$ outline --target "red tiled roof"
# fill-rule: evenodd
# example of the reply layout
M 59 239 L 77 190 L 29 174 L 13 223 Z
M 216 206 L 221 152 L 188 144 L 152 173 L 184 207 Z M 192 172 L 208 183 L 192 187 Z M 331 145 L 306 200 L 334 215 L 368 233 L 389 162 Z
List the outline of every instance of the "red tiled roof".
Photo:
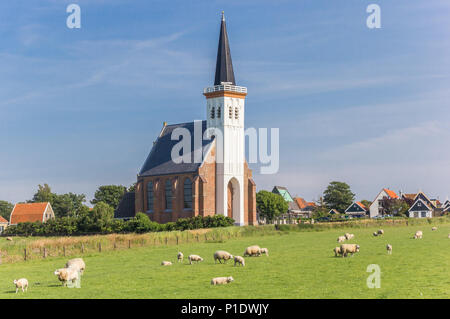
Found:
M 40 221 L 42 222 L 44 213 L 49 202 L 43 203 L 34 203 L 16 204 L 11 214 L 10 220 L 10 224 L 16 224 L 24 222 L 33 222 Z
M 390 197 L 393 199 L 397 199 L 398 198 L 397 194 L 393 191 L 386 188 L 384 188 L 384 190 L 388 195 Z
M 1 216 L 0 217 L 0 223 L 8 223 L 8 221 L 4 218 Z
M 366 205 L 364 205 L 360 202 L 355 202 L 364 209 L 366 210 L 368 209 L 364 206 Z
M 315 206 L 317 205 L 313 202 L 307 202 L 307 206 L 317 207 Z
M 296 197 L 293 199 L 297 202 L 297 206 L 298 205 L 300 209 L 304 209 L 307 205 L 306 201 L 302 198 L 298 197 Z

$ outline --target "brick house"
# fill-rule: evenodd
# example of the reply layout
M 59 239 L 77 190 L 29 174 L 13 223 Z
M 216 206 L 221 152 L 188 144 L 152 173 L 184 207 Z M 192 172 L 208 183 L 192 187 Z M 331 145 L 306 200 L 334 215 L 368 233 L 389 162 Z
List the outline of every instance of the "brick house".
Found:
M 51 205 L 48 201 L 43 203 L 26 203 L 16 204 L 13 209 L 10 216 L 10 225 L 15 225 L 19 223 L 26 222 L 40 222 L 44 223 L 50 219 L 56 218 Z
M 1 216 L 0 217 L 0 234 L 2 234 L 4 230 L 8 227 L 8 221 L 4 218 Z
M 161 223 L 173 222 L 180 218 L 199 216 L 225 215 L 234 219 L 237 225 L 257 224 L 256 215 L 256 186 L 252 178 L 252 173 L 245 159 L 244 110 L 247 88 L 236 86 L 224 16 L 222 15 L 214 85 L 204 89 L 203 94 L 206 98 L 206 108 L 207 120 L 168 125 L 165 123 L 138 175 L 134 196 L 134 211 L 129 207 L 133 195 L 126 196 L 116 212 L 116 218 L 130 218 L 137 212 L 144 212 L 154 221 Z M 187 150 L 183 147 L 177 148 L 182 141 Z M 219 132 L 224 139 L 218 139 Z M 175 157 L 173 152 L 176 148 Z

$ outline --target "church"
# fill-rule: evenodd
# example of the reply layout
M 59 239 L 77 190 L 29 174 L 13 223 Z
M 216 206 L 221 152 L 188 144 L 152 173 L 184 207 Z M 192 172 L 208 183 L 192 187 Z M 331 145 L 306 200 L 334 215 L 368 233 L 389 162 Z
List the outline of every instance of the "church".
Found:
M 175 124 L 165 123 L 139 173 L 134 193 L 126 193 L 115 213 L 116 218 L 131 218 L 138 212 L 146 213 L 151 220 L 160 223 L 173 222 L 180 218 L 203 216 L 224 215 L 234 219 L 236 225 L 256 225 L 256 186 L 245 158 L 245 145 L 244 124 L 246 87 L 236 86 L 224 14 L 222 12 L 214 85 L 203 90 L 206 101 L 206 120 Z M 179 142 L 173 135 L 180 131 L 189 133 L 190 139 L 187 144 L 193 146 L 192 151 L 187 154 L 190 161 L 173 161 L 173 150 Z M 216 132 L 206 139 L 197 140 L 196 134 L 204 137 L 209 130 Z M 194 160 L 195 155 L 200 154 L 201 160 Z

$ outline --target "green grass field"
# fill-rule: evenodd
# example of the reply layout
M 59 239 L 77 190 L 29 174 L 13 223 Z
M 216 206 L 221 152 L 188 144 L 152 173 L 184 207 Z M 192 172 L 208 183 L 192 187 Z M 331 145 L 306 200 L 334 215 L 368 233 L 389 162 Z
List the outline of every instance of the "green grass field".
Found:
M 0 298 L 219 298 L 223 299 L 240 298 L 450 298 L 450 239 L 446 237 L 450 232 L 450 224 L 440 224 L 437 231 L 431 231 L 432 225 L 401 227 L 384 227 L 385 233 L 384 237 L 373 237 L 372 233 L 377 228 L 347 229 L 356 236 L 350 243 L 358 243 L 362 250 L 353 257 L 335 258 L 332 249 L 337 246 L 336 238 L 348 230 L 339 229 L 316 232 L 281 232 L 276 235 L 231 239 L 225 242 L 187 244 L 178 246 L 185 256 L 184 264 L 176 264 L 177 247 L 143 247 L 83 255 L 87 269 L 82 278 L 81 289 L 63 288 L 52 271 L 63 266 L 68 258 L 52 258 L 0 265 Z M 235 255 L 242 255 L 245 247 L 254 244 L 269 248 L 270 256 L 246 257 L 246 267 L 233 267 L 233 263 L 224 264 L 214 264 L 213 257 L 214 250 L 223 249 Z M 370 273 L 366 272 L 368 264 L 378 264 L 381 269 L 381 288 L 369 289 L 365 282 Z M 15 294 L 14 278 L 26 277 L 30 284 L 28 292 Z M 224 286 L 210 286 L 210 279 L 217 276 L 234 276 L 235 282 Z M 192 253 L 201 255 L 205 259 L 203 263 L 189 265 L 185 258 Z M 424 239 L 412 240 L 413 233 L 419 229 L 424 232 Z M 385 246 L 388 242 L 393 245 L 393 255 L 387 255 Z M 168 267 L 160 266 L 161 260 L 171 260 L 175 265 Z

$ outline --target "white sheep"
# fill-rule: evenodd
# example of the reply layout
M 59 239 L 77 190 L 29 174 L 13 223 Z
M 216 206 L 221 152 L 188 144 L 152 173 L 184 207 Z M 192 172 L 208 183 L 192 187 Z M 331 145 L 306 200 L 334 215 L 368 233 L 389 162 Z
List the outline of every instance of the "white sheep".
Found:
M 216 285 L 227 284 L 233 281 L 234 281 L 233 277 L 229 276 L 230 277 L 217 277 L 212 279 L 211 281 L 211 285 Z
M 70 259 L 66 264 L 66 268 L 72 268 L 80 271 L 81 276 L 82 275 L 86 267 L 86 266 L 82 258 L 73 258 L 75 259 Z
M 161 264 L 163 266 L 171 266 L 172 264 L 172 262 L 168 261 L 162 261 Z
M 269 256 L 269 253 L 268 248 L 261 248 L 260 253 L 262 254 L 266 254 L 264 255 Z
M 247 256 L 261 256 L 261 249 L 258 245 L 254 245 L 246 248 L 244 252 L 244 257 Z
M 354 253 L 359 252 L 360 248 L 360 246 L 356 244 L 342 244 L 340 247 L 340 252 L 341 250 L 342 257 L 348 257 L 346 256 L 350 253 L 352 257 Z
M 373 236 L 377 237 L 379 235 L 377 234 L 379 233 L 375 232 L 374 231 Z
M 354 238 L 354 234 L 346 233 L 345 236 L 346 239 L 349 240 Z
M 71 267 L 67 268 L 62 268 L 55 270 L 54 274 L 55 274 L 62 283 L 63 286 L 67 286 L 67 282 L 72 281 L 70 282 L 75 283 L 79 278 L 79 274 L 80 270 L 75 268 L 69 268 Z
M 341 254 L 341 252 L 340 247 L 335 247 L 333 250 L 334 254 L 335 252 L 335 257 L 336 257 Z
M 6 237 L 6 240 L 9 241 L 13 241 L 13 238 L 11 237 Z
M 339 236 L 337 240 L 338 243 L 344 242 L 346 239 L 346 237 L 344 236 Z
M 387 243 L 386 250 L 387 248 L 387 253 L 390 254 L 392 254 L 392 245 L 388 244 Z
M 377 231 L 378 236 L 379 235 L 383 235 L 384 234 L 384 230 L 382 229 L 381 229 Z
M 28 280 L 24 278 L 20 278 L 22 279 L 14 280 L 13 282 L 16 287 L 16 294 L 18 291 L 20 287 L 22 291 L 23 292 L 27 291 L 28 285 Z
M 189 255 L 188 258 L 190 264 L 192 264 L 192 262 L 198 262 L 196 263 L 203 261 L 203 258 L 198 255 Z
M 223 260 L 225 264 L 229 259 L 233 259 L 233 255 L 225 251 L 221 250 L 214 252 L 214 258 L 215 264 L 218 260 L 220 264 L 221 262 L 222 264 L 221 260 Z
M 448 237 L 450 240 L 450 234 L 449 232 Z
M 184 256 L 182 252 L 178 252 L 177 257 L 178 262 L 183 262 L 183 260 Z
M 239 256 L 235 256 L 234 259 L 234 266 L 236 266 L 236 264 L 240 264 L 241 266 L 245 266 L 245 259 L 243 257 Z
M 423 237 L 423 232 L 419 230 L 418 232 L 417 230 L 414 236 L 414 239 L 418 239 L 418 238 L 422 239 Z
M 435 231 L 438 229 L 435 225 L 433 228 L 432 226 L 432 229 L 430 230 Z

